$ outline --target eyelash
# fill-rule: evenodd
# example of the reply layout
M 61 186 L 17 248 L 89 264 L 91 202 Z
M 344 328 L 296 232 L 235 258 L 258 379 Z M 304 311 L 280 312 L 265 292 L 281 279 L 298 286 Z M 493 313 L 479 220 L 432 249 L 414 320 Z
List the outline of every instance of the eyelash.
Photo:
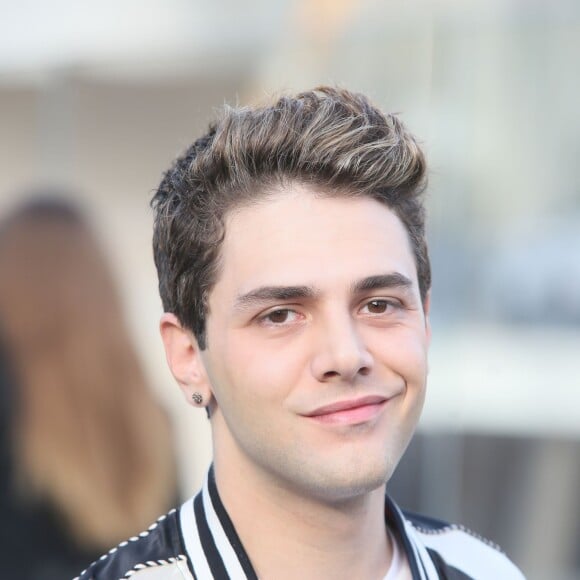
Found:
M 380 316 L 386 314 L 388 310 L 394 309 L 398 309 L 402 308 L 402 304 L 398 301 L 381 298 L 375 298 L 368 300 L 361 306 L 360 310 L 365 308 L 374 303 L 384 304 L 385 308 L 385 312 L 373 313 L 368 313 L 372 315 L 375 314 Z
M 299 313 L 295 310 L 291 308 L 277 308 L 266 313 L 258 318 L 258 322 L 266 326 L 282 326 L 288 322 L 285 321 L 276 323 L 271 320 L 272 316 L 279 313 L 286 313 L 298 315 Z

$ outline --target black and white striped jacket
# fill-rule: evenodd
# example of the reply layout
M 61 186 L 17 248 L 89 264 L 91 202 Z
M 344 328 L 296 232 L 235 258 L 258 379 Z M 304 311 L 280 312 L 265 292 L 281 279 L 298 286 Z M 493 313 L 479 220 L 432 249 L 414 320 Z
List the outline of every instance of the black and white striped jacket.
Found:
M 145 531 L 114 548 L 82 572 L 76 580 L 208 580 L 214 579 L 257 580 L 257 576 L 219 496 L 211 468 L 202 490 L 179 508 L 162 517 Z M 387 496 L 385 506 L 386 524 L 397 538 L 409 562 L 413 580 L 445 579 L 450 580 L 523 580 L 523 575 L 497 546 L 462 527 L 448 524 L 424 517 L 405 513 Z

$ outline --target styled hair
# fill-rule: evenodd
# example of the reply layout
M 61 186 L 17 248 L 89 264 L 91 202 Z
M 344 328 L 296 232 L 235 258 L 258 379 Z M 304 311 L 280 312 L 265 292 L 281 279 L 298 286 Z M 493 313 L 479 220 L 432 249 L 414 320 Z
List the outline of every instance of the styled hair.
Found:
M 295 96 L 283 96 L 272 105 L 252 108 L 225 108 L 220 118 L 176 160 L 165 174 L 152 200 L 155 216 L 153 247 L 164 310 L 175 314 L 183 325 L 194 333 L 201 348 L 206 348 L 206 318 L 208 314 L 208 297 L 219 275 L 221 246 L 225 233 L 225 217 L 233 209 L 250 204 L 278 190 L 298 183 L 319 195 L 373 198 L 388 206 L 401 220 L 408 234 L 417 269 L 420 294 L 424 301 L 431 284 L 430 264 L 425 236 L 425 221 L 423 194 L 426 184 L 426 161 L 417 141 L 395 115 L 382 113 L 363 95 L 336 88 L 321 87 Z
M 149 389 L 123 319 L 123 314 L 111 275 L 95 240 L 78 211 L 65 201 L 38 200 L 29 203 L 4 220 L 0 226 L 0 328 L 14 378 L 14 408 L 11 412 L 15 490 L 24 503 L 47 502 L 66 523 L 71 535 L 81 547 L 101 550 L 137 532 L 170 507 L 175 499 L 177 489 L 172 437 L 168 417 Z

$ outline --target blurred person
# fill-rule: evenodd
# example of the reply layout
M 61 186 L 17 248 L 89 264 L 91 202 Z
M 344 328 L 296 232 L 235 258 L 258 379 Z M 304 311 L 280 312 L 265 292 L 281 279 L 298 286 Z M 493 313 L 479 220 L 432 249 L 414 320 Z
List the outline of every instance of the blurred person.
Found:
M 155 211 L 154 250 L 164 311 L 160 327 L 168 364 L 188 403 L 208 413 L 212 431 L 213 463 L 200 493 L 156 522 L 134 542 L 124 543 L 80 574 L 82 579 L 256 578 L 295 579 L 522 579 L 521 573 L 498 548 L 462 527 L 403 512 L 386 493 L 387 483 L 408 444 L 421 413 L 426 388 L 431 275 L 425 235 L 423 200 L 427 164 L 418 143 L 396 116 L 383 114 L 364 95 L 324 87 L 292 96 L 284 96 L 270 106 L 226 109 L 220 119 L 178 158 L 164 176 L 152 202 Z
M 168 418 L 149 389 L 123 319 L 121 306 L 112 278 L 97 243 L 79 211 L 67 202 L 49 198 L 33 200 L 0 222 L 0 338 L 2 343 L 1 382 L 2 407 L 0 430 L 1 491 L 0 518 L 0 577 L 30 580 L 71 578 L 106 548 L 135 533 L 176 501 L 176 479 L 172 439 Z

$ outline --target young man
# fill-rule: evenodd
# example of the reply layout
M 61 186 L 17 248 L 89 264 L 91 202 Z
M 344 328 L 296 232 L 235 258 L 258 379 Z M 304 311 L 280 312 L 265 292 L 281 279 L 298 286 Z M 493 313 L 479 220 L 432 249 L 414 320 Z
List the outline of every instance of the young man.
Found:
M 496 547 L 462 528 L 403 513 L 385 493 L 386 485 L 411 438 L 424 402 L 430 334 L 429 315 L 430 268 L 426 245 L 422 199 L 426 168 L 420 147 L 396 117 L 382 114 L 363 95 L 322 87 L 262 108 L 225 110 L 222 119 L 184 153 L 167 172 L 152 202 L 156 212 L 154 250 L 165 314 L 161 318 L 161 332 L 169 365 L 189 404 L 207 409 L 212 428 L 214 460 L 201 493 L 90 567 L 80 577 L 102 579 L 129 577 L 146 580 L 165 578 L 366 579 L 522 579 L 522 574 Z

